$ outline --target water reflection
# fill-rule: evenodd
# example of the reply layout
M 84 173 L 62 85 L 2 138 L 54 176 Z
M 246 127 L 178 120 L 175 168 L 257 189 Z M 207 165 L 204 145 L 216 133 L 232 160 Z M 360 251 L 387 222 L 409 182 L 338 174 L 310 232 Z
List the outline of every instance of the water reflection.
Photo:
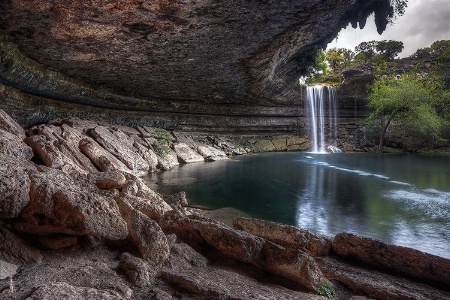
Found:
M 355 169 L 344 164 L 339 159 L 323 156 L 306 156 L 299 160 L 305 167 L 309 173 L 297 196 L 297 205 L 296 226 L 322 234 L 332 236 L 339 232 L 350 232 L 365 236 L 376 238 L 391 243 L 411 247 L 450 258 L 450 226 L 448 222 L 450 218 L 450 192 L 431 188 L 422 189 L 415 184 L 403 181 L 411 174 L 400 174 L 394 169 L 401 165 L 390 160 L 375 159 L 377 165 L 369 164 L 363 164 Z M 423 176 L 418 176 L 411 181 L 423 184 Z M 411 158 L 407 157 L 398 157 L 396 159 L 406 159 L 409 163 Z M 392 178 L 391 174 L 399 176 L 399 180 Z M 403 168 L 408 169 L 412 167 L 407 164 Z M 435 173 L 435 177 L 443 175 Z M 376 172 L 382 170 L 381 174 Z
M 186 191 L 190 204 L 213 208 L 233 207 L 254 217 L 293 225 L 329 236 L 342 232 L 349 232 L 382 240 L 391 243 L 415 248 L 427 252 L 450 258 L 450 159 L 447 157 L 400 155 L 345 154 L 332 154 L 320 155 L 301 153 L 278 153 L 241 157 L 226 162 L 204 163 L 185 165 L 168 172 L 163 172 L 150 179 L 161 193 L 172 193 L 182 190 Z

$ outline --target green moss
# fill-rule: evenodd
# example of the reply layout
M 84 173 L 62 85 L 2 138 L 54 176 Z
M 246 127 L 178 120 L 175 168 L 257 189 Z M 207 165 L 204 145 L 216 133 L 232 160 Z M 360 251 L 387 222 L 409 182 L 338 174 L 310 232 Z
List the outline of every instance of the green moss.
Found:
M 336 298 L 336 294 L 334 289 L 333 288 L 333 287 L 326 283 L 321 283 L 317 292 L 319 295 L 327 297 L 328 299 L 335 300 Z
M 276 149 L 272 141 L 270 140 L 258 140 L 253 144 L 253 148 L 255 152 L 268 152 L 275 151 Z

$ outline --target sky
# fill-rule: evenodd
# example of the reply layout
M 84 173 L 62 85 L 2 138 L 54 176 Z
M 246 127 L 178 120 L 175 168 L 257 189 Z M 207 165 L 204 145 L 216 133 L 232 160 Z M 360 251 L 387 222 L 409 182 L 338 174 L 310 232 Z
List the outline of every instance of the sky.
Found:
M 406 57 L 412 54 L 419 48 L 428 47 L 437 40 L 450 40 L 450 0 L 409 0 L 407 8 L 404 15 L 397 18 L 391 26 L 390 24 L 382 35 L 378 34 L 376 28 L 373 15 L 370 16 L 364 29 L 354 29 L 349 25 L 339 33 L 338 38 L 329 43 L 327 48 L 347 48 L 353 50 L 360 42 L 375 40 L 395 40 L 404 42 L 404 48 L 398 57 Z

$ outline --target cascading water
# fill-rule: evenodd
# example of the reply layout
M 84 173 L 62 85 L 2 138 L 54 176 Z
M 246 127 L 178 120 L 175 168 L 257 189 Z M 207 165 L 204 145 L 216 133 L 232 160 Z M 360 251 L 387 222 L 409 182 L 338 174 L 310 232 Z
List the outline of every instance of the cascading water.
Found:
M 312 152 L 315 153 L 327 153 L 327 149 L 332 152 L 342 152 L 337 146 L 337 104 L 336 89 L 332 87 L 316 86 L 307 86 L 306 91 L 306 109 L 309 119 L 310 117 L 311 137 L 313 143 Z M 324 94 L 325 89 L 328 91 L 327 98 Z M 328 118 L 326 115 L 326 105 L 328 108 Z M 327 142 L 324 140 L 327 138 Z

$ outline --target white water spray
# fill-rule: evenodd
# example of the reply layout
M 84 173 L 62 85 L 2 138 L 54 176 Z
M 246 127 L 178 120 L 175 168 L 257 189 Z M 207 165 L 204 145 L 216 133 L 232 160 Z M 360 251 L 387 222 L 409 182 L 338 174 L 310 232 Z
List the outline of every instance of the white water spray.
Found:
M 327 149 L 332 152 L 342 152 L 336 145 L 337 143 L 337 102 L 336 91 L 334 87 L 314 86 L 307 86 L 306 91 L 306 108 L 309 119 L 310 117 L 311 133 L 311 138 L 313 143 L 312 152 L 315 153 L 328 153 Z M 327 97 L 324 97 L 324 90 L 327 89 L 328 93 Z M 325 114 L 327 105 L 328 109 L 328 118 Z M 327 137 L 327 143 L 325 140 Z

